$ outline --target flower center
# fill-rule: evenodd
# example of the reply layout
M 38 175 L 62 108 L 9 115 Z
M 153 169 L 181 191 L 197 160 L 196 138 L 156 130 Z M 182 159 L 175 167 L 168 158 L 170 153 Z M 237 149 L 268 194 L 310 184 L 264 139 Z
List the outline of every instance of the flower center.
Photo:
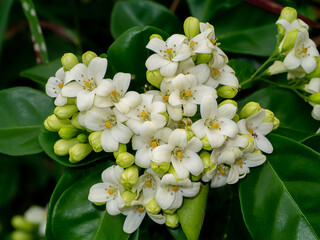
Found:
M 181 159 L 183 158 L 183 156 L 182 152 L 178 151 L 180 152 L 177 152 L 177 157 Z
M 168 102 L 169 98 L 169 96 L 168 95 L 164 95 L 163 98 L 165 102 Z
M 158 145 L 156 141 L 152 141 L 152 142 L 151 144 L 153 148 L 156 148 Z
M 252 136 L 254 133 L 253 129 L 249 129 L 249 132 Z
M 91 85 L 89 81 L 85 81 L 84 84 L 86 87 L 90 87 Z
M 111 123 L 110 122 L 107 122 L 106 121 L 105 126 L 107 129 L 111 127 Z
M 176 191 L 180 188 L 177 186 L 173 186 L 172 189 L 172 191 Z
M 63 83 L 59 83 L 58 85 L 60 89 L 61 88 L 63 87 Z
M 187 91 L 185 94 L 186 97 L 190 97 L 192 95 L 191 92 L 192 91 Z
M 137 210 L 140 214 L 144 209 L 142 206 L 139 206 Z
M 242 160 L 238 160 L 240 161 L 237 161 L 238 166 L 239 165 L 243 165 L 244 162 Z
M 112 91 L 112 95 L 114 96 L 118 94 L 118 92 L 116 91 Z
M 223 169 L 221 169 L 220 172 L 221 175 L 226 175 L 226 171 Z
M 219 124 L 215 123 L 211 125 L 213 126 L 212 127 L 216 128 L 214 129 L 219 129 L 220 128 Z
M 172 48 L 167 48 L 166 51 L 167 53 L 171 54 L 172 52 Z
M 151 181 L 147 181 L 146 184 L 146 186 L 150 188 L 152 186 Z
M 190 46 L 194 46 L 195 42 L 194 41 L 190 41 Z
M 216 43 L 216 40 L 214 39 L 209 40 L 214 44 Z
M 107 191 L 109 195 L 112 195 L 114 192 L 114 190 L 110 190 L 110 189 Z
M 146 118 L 147 115 L 145 111 L 143 110 L 141 113 L 141 117 Z
M 217 69 L 214 69 L 214 74 L 217 75 L 221 72 Z
M 307 53 L 307 48 L 303 47 L 302 51 L 304 52 L 302 53 Z

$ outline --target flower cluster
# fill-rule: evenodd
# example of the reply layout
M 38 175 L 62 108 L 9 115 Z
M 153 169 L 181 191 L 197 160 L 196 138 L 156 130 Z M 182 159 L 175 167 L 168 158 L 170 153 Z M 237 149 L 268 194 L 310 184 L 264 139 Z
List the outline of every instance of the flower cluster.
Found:
M 158 35 L 152 35 L 146 47 L 155 52 L 146 61 L 147 81 L 159 90 L 151 90 L 140 94 L 134 91 L 128 91 L 132 76 L 127 73 L 118 73 L 111 79 L 105 79 L 107 59 L 99 57 L 91 52 L 84 53 L 81 64 L 73 54 L 65 55 L 62 60 L 63 68 L 59 69 L 55 77 L 50 78 L 47 85 L 48 96 L 56 97 L 55 103 L 57 107 L 54 114 L 45 121 L 46 130 L 58 132 L 61 138 L 55 145 L 56 155 L 70 155 L 70 161 L 74 163 L 84 159 L 92 150 L 96 152 L 113 152 L 117 163 L 102 172 L 102 181 L 92 186 L 88 197 L 91 202 L 98 204 L 105 204 L 109 215 L 123 214 L 127 216 L 123 228 L 125 232 L 132 233 L 138 228 L 146 214 L 155 222 L 173 227 L 178 226 L 178 217 L 175 212 L 183 203 L 183 198 L 197 196 L 202 182 L 210 182 L 212 188 L 235 183 L 249 173 L 250 169 L 265 162 L 266 156 L 261 152 L 272 153 L 273 149 L 271 144 L 265 136 L 279 125 L 279 121 L 270 110 L 262 109 L 258 103 L 252 102 L 245 105 L 237 115 L 238 107 L 236 102 L 231 100 L 238 92 L 239 83 L 232 68 L 227 65 L 228 59 L 224 52 L 219 48 L 213 26 L 207 23 L 200 23 L 196 18 L 188 18 L 184 25 L 185 35 L 174 34 L 165 41 Z M 228 99 L 217 103 L 217 96 Z

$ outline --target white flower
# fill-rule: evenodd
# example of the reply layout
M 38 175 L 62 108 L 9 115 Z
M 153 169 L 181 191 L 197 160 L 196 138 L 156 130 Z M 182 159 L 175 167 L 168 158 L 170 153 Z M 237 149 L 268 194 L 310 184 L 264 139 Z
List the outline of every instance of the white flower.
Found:
M 121 185 L 120 180 L 121 174 L 124 169 L 117 165 L 114 165 L 104 170 L 102 174 L 102 183 L 98 183 L 94 185 L 90 188 L 88 199 L 94 203 L 106 203 L 106 209 L 110 215 L 115 215 L 119 214 L 121 209 L 125 206 L 125 201 L 122 199 L 120 194 L 125 191 L 125 188 Z
M 164 210 L 169 209 L 175 209 L 179 208 L 182 204 L 183 200 L 183 197 L 193 197 L 197 195 L 200 189 L 200 182 L 193 182 L 188 178 L 181 180 L 178 183 L 173 174 L 167 174 L 162 177 L 160 184 L 160 187 L 157 193 L 156 197 L 156 201 L 159 206 Z
M 273 123 L 271 122 L 263 122 L 265 116 L 265 112 L 263 108 L 259 112 L 245 119 L 241 119 L 237 124 L 238 124 L 240 134 L 249 134 L 253 136 L 255 144 L 256 144 L 257 148 L 266 153 L 271 153 L 273 152 L 273 148 L 271 143 L 270 142 L 265 136 L 273 130 Z
M 213 52 L 213 56 L 209 63 L 209 65 L 211 68 L 215 68 L 219 69 L 224 67 L 228 62 L 229 61 L 227 56 L 220 48 L 216 46 Z
M 68 78 L 68 73 L 64 72 L 64 70 L 62 66 L 60 69 L 59 68 L 55 74 L 55 77 L 50 77 L 46 85 L 46 93 L 48 96 L 56 98 L 54 104 L 57 106 L 62 106 L 66 104 L 67 102 L 67 98 L 62 96 L 61 93 L 61 89 L 63 88 L 65 80 L 65 78 Z
M 320 78 L 312 78 L 309 83 L 305 86 L 305 89 L 307 92 L 312 94 L 320 92 Z
M 127 126 L 122 123 L 128 119 L 123 115 L 116 109 L 104 108 L 106 109 L 94 108 L 86 112 L 85 116 L 80 120 L 84 122 L 85 127 L 93 131 L 99 131 L 103 130 L 101 137 L 101 144 L 105 152 L 112 152 L 117 151 L 120 143 L 127 144 L 130 140 L 133 134 L 131 130 Z
M 176 72 L 178 67 L 178 63 L 190 57 L 192 52 L 187 44 L 187 39 L 185 35 L 175 34 L 168 38 L 166 42 L 160 39 L 156 38 L 151 39 L 146 47 L 147 48 L 157 53 L 152 55 L 146 60 L 146 66 L 148 70 L 152 71 L 160 68 L 160 72 L 162 76 L 168 77 L 173 76 Z
M 142 191 L 144 202 L 148 202 L 155 197 L 158 189 L 159 189 L 160 179 L 158 175 L 150 168 L 148 168 L 144 173 L 144 174 L 140 176 L 137 182 L 132 188 L 132 189 L 133 192 L 137 192 L 138 196 Z
M 319 121 L 320 121 L 320 106 L 318 103 L 316 106 L 315 104 L 311 114 L 313 118 Z
M 212 53 L 214 46 L 212 42 L 207 38 L 207 33 L 200 33 L 194 37 L 189 41 L 189 45 L 192 52 L 192 55 L 194 55 L 198 53 L 201 54 L 207 54 Z
M 308 31 L 309 26 L 302 20 L 301 19 L 297 19 L 295 20 L 291 23 L 284 19 L 281 19 L 277 20 L 276 24 L 280 24 L 281 25 L 285 28 L 286 32 L 287 33 L 291 31 L 292 29 L 296 29 L 300 31 Z
M 226 138 L 229 137 L 231 138 L 236 136 L 238 132 L 238 128 L 236 123 L 230 119 L 234 117 L 237 110 L 237 107 L 232 104 L 224 104 L 218 108 L 215 98 L 207 94 L 203 99 L 200 107 L 200 111 L 202 119 L 197 120 L 196 122 L 191 125 L 191 129 L 197 137 L 201 139 L 205 136 L 207 136 L 209 141 L 212 148 L 216 148 L 220 147 L 224 143 Z
M 187 142 L 187 134 L 185 130 L 181 129 L 175 129 L 171 134 L 169 138 L 168 143 L 157 147 L 152 151 L 152 161 L 159 163 L 166 162 L 171 162 L 179 178 L 182 179 L 188 178 L 190 172 L 197 177 L 204 169 L 203 162 L 197 153 L 202 149 L 202 142 L 198 138 L 194 137 Z
M 210 74 L 208 79 L 204 84 L 211 87 L 216 88 L 219 84 L 223 85 L 232 86 L 237 88 L 239 87 L 239 83 L 234 71 L 230 66 L 226 65 L 225 65 L 221 68 L 213 68 L 210 62 L 209 64 L 210 68 Z

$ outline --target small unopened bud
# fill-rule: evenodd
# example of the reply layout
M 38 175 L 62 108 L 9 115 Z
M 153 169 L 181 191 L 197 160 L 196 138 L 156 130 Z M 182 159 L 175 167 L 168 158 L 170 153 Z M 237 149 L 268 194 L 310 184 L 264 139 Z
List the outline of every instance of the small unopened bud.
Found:
M 66 53 L 61 57 L 61 61 L 62 65 L 63 66 L 65 71 L 70 71 L 73 67 L 79 63 L 79 62 L 76 56 L 72 53 Z
M 280 120 L 278 118 L 274 117 L 273 124 L 274 124 L 273 129 L 274 130 L 275 130 L 279 127 L 280 123 Z
M 206 53 L 202 53 L 200 54 L 196 54 L 196 62 L 197 66 L 199 64 L 206 64 L 210 62 L 213 56 L 213 54 L 212 53 L 204 54 Z
M 149 37 L 149 41 L 150 40 L 154 38 L 157 38 L 163 40 L 163 38 L 158 34 L 153 34 Z
M 158 88 L 160 88 L 161 83 L 164 77 L 160 74 L 160 69 L 158 69 L 156 70 L 151 71 L 147 70 L 146 73 L 146 77 L 148 82 L 152 85 Z
M 203 163 L 204 167 L 204 171 L 206 172 L 212 169 L 215 165 L 215 164 L 211 162 L 210 157 L 210 153 L 206 151 L 204 151 L 202 150 L 199 155 Z
M 290 23 L 291 23 L 295 20 L 297 19 L 297 12 L 294 8 L 288 7 L 284 7 L 281 12 L 279 19 L 284 19 L 288 21 Z
M 238 114 L 235 114 L 235 115 L 232 120 L 237 123 L 238 122 L 240 118 Z
M 154 172 L 162 174 L 166 173 L 169 169 L 171 164 L 169 163 L 171 162 L 167 162 L 157 163 L 153 161 L 151 163 L 151 167 Z
M 85 127 L 81 126 L 78 121 L 79 113 L 78 111 L 77 113 L 76 113 L 72 116 L 71 123 L 72 125 L 78 129 L 83 130 L 85 130 Z
M 66 105 L 62 106 L 59 106 L 54 109 L 54 113 L 57 117 L 57 118 L 62 120 L 71 118 L 77 111 L 78 113 L 78 109 L 76 105 Z
M 67 104 L 70 105 L 76 105 L 76 97 L 71 97 L 67 98 Z
M 274 113 L 268 109 L 264 109 L 265 113 L 265 118 L 264 116 L 263 122 L 273 122 L 274 118 Z
M 89 138 L 88 136 L 89 143 L 92 147 L 95 152 L 100 152 L 104 149 L 103 148 L 101 144 L 101 139 L 102 131 L 96 131 L 98 132 L 94 132 L 90 133 Z
M 194 17 L 188 17 L 184 22 L 183 26 L 184 30 L 184 32 L 186 36 L 189 40 L 191 39 L 200 33 L 200 23 L 198 19 Z
M 289 31 L 285 37 L 284 37 L 282 46 L 280 50 L 281 52 L 285 52 L 291 49 L 293 49 L 294 46 L 297 38 L 298 34 L 300 31 L 296 29 L 293 29 Z
M 255 102 L 250 102 L 246 104 L 242 109 L 239 114 L 239 116 L 241 119 L 250 117 L 251 116 L 257 113 L 261 110 L 261 105 L 260 107 L 259 103 Z
M 131 189 L 137 182 L 139 177 L 139 172 L 138 167 L 135 165 L 125 169 L 121 174 L 120 181 L 123 186 L 127 189 Z
M 124 144 L 119 144 L 118 150 L 114 152 L 113 153 L 113 154 L 115 158 L 116 160 L 118 156 L 118 155 L 123 152 L 127 152 L 127 146 Z
M 67 156 L 69 153 L 70 148 L 75 145 L 79 143 L 79 141 L 75 138 L 71 138 L 73 139 L 61 139 L 57 141 L 54 145 L 54 153 L 59 156 Z
M 169 214 L 173 214 L 178 210 L 176 209 L 167 209 L 162 211 L 164 212 L 162 213 Z
M 19 215 L 15 215 L 11 220 L 11 224 L 15 229 L 24 231 L 31 232 L 37 227 L 37 225 L 30 222 L 26 220 L 23 216 Z
M 186 130 L 187 136 L 187 141 L 189 141 L 194 137 L 194 133 L 192 131 L 188 130 Z
M 309 102 L 316 104 L 320 104 L 320 92 L 313 94 L 309 97 Z
M 86 66 L 90 66 L 89 65 L 92 60 L 93 59 L 97 57 L 98 57 L 97 54 L 91 51 L 88 51 L 82 55 L 82 63 L 86 65 Z
M 155 198 L 154 198 L 151 200 L 146 204 L 145 203 L 146 208 L 146 211 L 150 213 L 151 214 L 158 214 L 161 210 L 161 208 L 159 206 L 156 202 Z
M 230 86 L 221 86 L 221 87 L 217 89 L 218 96 L 225 98 L 231 98 L 235 97 L 238 92 L 238 89 L 236 87 Z
M 63 127 L 72 127 L 71 122 L 69 119 L 61 120 L 57 118 L 55 114 L 52 114 L 45 120 L 44 125 L 46 129 L 47 130 L 53 132 L 57 132 Z
M 203 149 L 206 150 L 210 151 L 213 150 L 209 141 L 207 137 L 208 136 L 206 136 L 202 138 L 201 141 L 203 145 Z
M 223 101 L 217 106 L 219 107 L 226 104 L 231 104 L 238 108 L 238 105 L 236 101 L 229 99 Z
M 164 213 L 165 218 L 166 216 L 166 220 L 165 222 L 166 226 L 170 227 L 171 228 L 175 228 L 179 226 L 179 219 L 177 214 L 166 214 Z
M 58 133 L 61 138 L 66 139 L 70 139 L 75 137 L 76 136 L 77 136 L 79 130 L 73 127 L 62 127 L 59 131 Z
M 133 193 L 132 191 L 123 191 L 125 192 L 121 193 L 121 197 L 124 199 L 125 203 L 125 207 L 128 208 L 131 206 L 132 201 L 136 199 L 137 195 L 137 193 Z
M 89 155 L 92 151 L 92 147 L 87 143 L 79 143 L 73 146 L 69 149 L 69 161 L 72 163 L 76 163 L 82 160 Z
M 119 153 L 116 159 L 117 164 L 121 167 L 126 168 L 127 168 L 133 165 L 135 161 L 135 156 L 128 152 L 121 152 L 123 153 Z
M 81 143 L 87 143 L 88 141 L 88 135 L 84 133 L 80 133 L 79 135 L 78 133 L 77 140 Z
M 10 236 L 10 240 L 31 240 L 35 239 L 33 237 L 30 233 L 24 232 L 26 231 L 16 230 L 18 231 L 13 231 Z

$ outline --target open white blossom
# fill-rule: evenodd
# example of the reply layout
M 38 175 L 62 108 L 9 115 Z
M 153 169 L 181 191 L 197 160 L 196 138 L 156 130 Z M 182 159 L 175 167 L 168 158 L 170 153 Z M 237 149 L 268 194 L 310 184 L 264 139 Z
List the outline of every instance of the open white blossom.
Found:
M 226 65 L 225 65 L 221 68 L 214 67 L 210 66 L 210 62 L 209 64 L 210 68 L 208 67 L 210 70 L 210 74 L 208 79 L 204 84 L 213 88 L 216 88 L 219 84 L 223 85 L 232 86 L 237 88 L 239 87 L 239 83 L 234 71 L 230 66 Z
M 65 72 L 62 66 L 61 68 L 57 70 L 54 77 L 50 77 L 46 85 L 46 94 L 51 97 L 56 98 L 54 102 L 55 105 L 58 106 L 62 106 L 66 104 L 67 102 L 67 97 L 63 97 L 61 94 L 61 89 L 63 88 L 65 81 L 66 78 L 68 78 L 68 72 Z

